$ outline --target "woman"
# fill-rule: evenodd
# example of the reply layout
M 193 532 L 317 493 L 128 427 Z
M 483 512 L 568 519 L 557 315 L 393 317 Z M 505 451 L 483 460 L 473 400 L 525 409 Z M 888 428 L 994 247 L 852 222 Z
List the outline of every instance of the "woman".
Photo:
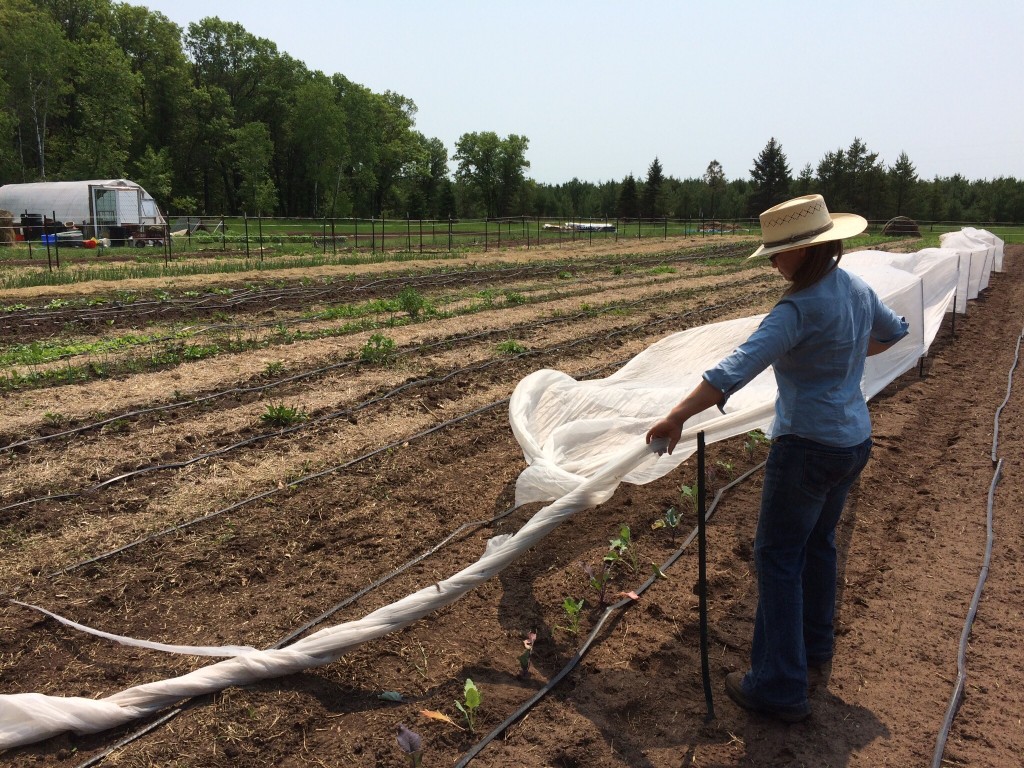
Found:
M 908 334 L 908 323 L 883 304 L 866 282 L 837 267 L 843 252 L 842 240 L 864 231 L 867 221 L 855 214 L 830 214 L 821 195 L 807 195 L 776 205 L 760 215 L 764 242 L 750 258 L 767 258 L 790 284 L 780 300 L 746 342 L 704 375 L 700 384 L 647 432 L 646 440 L 667 439 L 670 454 L 687 419 L 714 405 L 724 410 L 728 398 L 770 365 L 774 367 L 778 390 L 754 549 L 759 592 L 748 673 L 733 672 L 726 676 L 726 693 L 741 707 L 793 723 L 809 716 L 808 684 L 827 684 L 831 668 L 836 590 L 835 529 L 849 490 L 868 460 L 871 447 L 869 414 L 860 386 L 866 357 L 883 351 Z

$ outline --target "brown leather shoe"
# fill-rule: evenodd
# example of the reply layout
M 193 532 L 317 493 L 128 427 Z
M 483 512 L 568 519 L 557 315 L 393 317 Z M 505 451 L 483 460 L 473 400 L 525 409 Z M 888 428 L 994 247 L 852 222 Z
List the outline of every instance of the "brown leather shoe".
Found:
M 832 669 L 832 661 L 830 660 L 819 665 L 808 665 L 808 685 L 809 693 L 812 694 L 818 690 L 827 688 L 830 680 Z
M 725 681 L 726 693 L 737 705 L 746 710 L 770 717 L 786 723 L 797 723 L 806 719 L 810 714 L 810 708 L 808 704 L 803 707 L 777 707 L 759 702 L 745 692 L 742 685 L 744 672 L 735 671 L 727 674 Z

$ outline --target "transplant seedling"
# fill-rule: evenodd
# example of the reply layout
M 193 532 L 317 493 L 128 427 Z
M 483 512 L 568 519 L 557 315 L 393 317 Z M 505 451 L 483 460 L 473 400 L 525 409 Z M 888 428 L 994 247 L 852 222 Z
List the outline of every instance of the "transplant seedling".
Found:
M 686 505 L 691 513 L 696 513 L 697 499 L 697 489 L 696 485 L 689 486 L 687 485 L 680 485 L 680 503 Z
M 632 546 L 630 527 L 624 523 L 620 528 L 618 537 L 610 540 L 610 547 L 609 552 L 605 555 L 604 560 L 607 561 L 617 562 L 625 557 L 629 558 L 627 565 L 629 565 L 631 571 L 635 571 L 638 564 L 637 556 Z
M 400 747 L 409 757 L 411 768 L 416 768 L 421 765 L 422 753 L 422 739 L 420 735 L 407 728 L 404 724 L 399 723 L 396 728 L 397 732 L 396 737 L 398 743 Z
M 655 521 L 652 525 L 652 529 L 657 529 L 666 527 L 670 529 L 673 546 L 675 542 L 676 533 L 680 520 L 679 514 L 674 506 L 670 506 L 664 514 L 663 518 Z
M 599 604 L 604 606 L 607 586 L 609 580 L 611 576 L 611 570 L 613 563 L 606 559 L 601 570 L 596 571 L 590 563 L 584 566 L 584 570 L 589 580 L 589 586 L 598 593 Z
M 520 677 L 526 678 L 529 674 L 529 665 L 537 635 L 536 631 L 531 631 L 523 641 L 525 652 L 518 657 L 521 669 L 520 672 Z
M 753 458 L 759 446 L 763 445 L 767 445 L 770 441 L 762 431 L 758 430 L 752 430 L 746 434 L 746 439 L 744 443 L 744 447 L 747 453 L 749 458 Z
M 455 707 L 464 714 L 469 731 L 475 734 L 475 724 L 476 712 L 481 702 L 481 695 L 479 690 L 471 679 L 467 677 L 464 687 L 464 699 L 462 702 L 455 700 Z
M 563 602 L 562 606 L 567 618 L 568 626 L 556 626 L 556 628 L 564 630 L 574 635 L 578 634 L 580 626 L 581 616 L 582 609 L 584 605 L 584 599 L 575 600 L 571 597 L 566 597 Z

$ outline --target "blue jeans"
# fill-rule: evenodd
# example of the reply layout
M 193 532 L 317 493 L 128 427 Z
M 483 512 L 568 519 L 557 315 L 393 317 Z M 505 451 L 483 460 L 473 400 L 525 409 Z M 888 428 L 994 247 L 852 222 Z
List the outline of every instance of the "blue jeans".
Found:
M 870 439 L 852 448 L 836 448 L 787 434 L 773 441 L 768 457 L 754 548 L 754 556 L 759 590 L 751 653 L 751 669 L 743 679 L 744 691 L 757 702 L 774 708 L 806 713 L 807 709 L 807 665 L 819 665 L 832 659 L 837 569 L 835 530 L 850 489 L 869 459 L 872 444 Z

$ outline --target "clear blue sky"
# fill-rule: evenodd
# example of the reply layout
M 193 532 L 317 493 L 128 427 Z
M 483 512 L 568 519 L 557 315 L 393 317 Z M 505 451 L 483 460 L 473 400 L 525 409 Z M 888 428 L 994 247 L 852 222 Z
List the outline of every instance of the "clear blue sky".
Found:
M 267 39 L 311 69 L 340 74 L 379 93 L 391 89 L 417 104 L 416 129 L 443 142 L 451 155 L 460 134 L 485 131 L 528 136 L 529 176 L 542 183 L 619 180 L 631 173 L 641 179 L 656 156 L 665 174 L 679 178 L 700 177 L 711 160 L 719 160 L 728 179 L 747 178 L 754 159 L 773 135 L 780 143 L 795 176 L 809 162 L 814 168 L 827 151 L 848 147 L 856 136 L 890 166 L 905 150 L 923 179 L 960 173 L 970 179 L 1024 176 L 1024 58 L 1024 2 L 1020 0 L 815 0 L 568 1 L 416 0 L 273 0 L 154 0 L 131 3 L 157 10 L 182 27 L 209 16 L 240 23 L 250 33 Z

